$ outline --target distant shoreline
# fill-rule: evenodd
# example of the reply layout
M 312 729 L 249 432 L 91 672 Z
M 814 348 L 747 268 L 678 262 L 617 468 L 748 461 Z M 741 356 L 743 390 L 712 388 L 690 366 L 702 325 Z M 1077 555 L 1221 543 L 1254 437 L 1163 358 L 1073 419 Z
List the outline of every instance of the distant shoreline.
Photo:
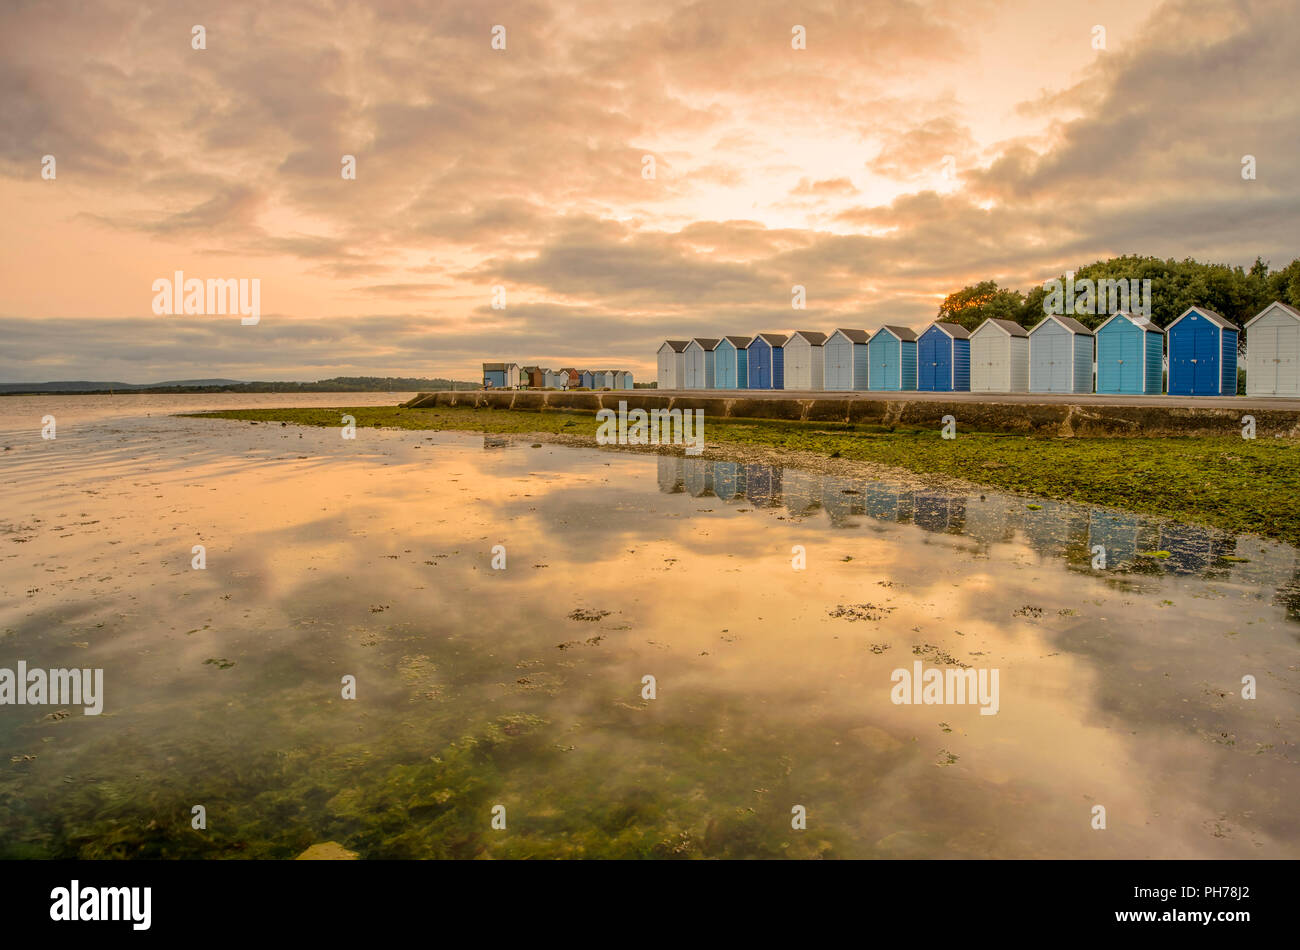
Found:
M 94 388 L 53 389 L 49 388 L 8 388 L 25 386 L 46 387 L 59 383 L 0 383 L 0 396 L 41 396 L 45 395 L 88 396 L 148 394 L 157 395 L 195 394 L 312 393 L 399 393 L 424 391 L 432 385 L 438 389 L 471 390 L 481 388 L 478 383 L 440 379 L 431 380 L 412 378 L 377 378 L 363 382 L 341 378 L 337 380 L 323 380 L 312 382 L 256 382 L 202 385 L 163 385 L 155 386 L 124 384 L 120 387 L 99 385 Z

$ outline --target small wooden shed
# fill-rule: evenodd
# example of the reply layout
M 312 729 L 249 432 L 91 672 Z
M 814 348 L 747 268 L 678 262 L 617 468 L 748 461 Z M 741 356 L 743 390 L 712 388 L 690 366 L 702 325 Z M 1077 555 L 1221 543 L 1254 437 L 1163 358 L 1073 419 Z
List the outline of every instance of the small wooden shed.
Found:
M 788 390 L 803 390 L 820 391 L 824 389 L 824 361 L 823 348 L 827 338 L 826 334 L 816 331 L 795 331 L 784 345 L 784 388 Z
M 917 386 L 917 334 L 909 328 L 895 325 L 884 325 L 872 335 L 868 344 L 869 366 L 868 389 L 875 391 L 915 391 Z
M 715 385 L 715 351 L 720 341 L 716 338 L 692 338 L 684 352 L 684 376 L 681 389 L 712 389 Z
M 749 337 L 727 335 L 721 339 L 715 352 L 715 389 L 748 389 L 748 355 Z
M 784 354 L 783 347 L 787 339 L 784 334 L 763 332 L 758 334 L 751 339 L 747 349 L 748 359 L 749 389 L 777 390 L 784 388 Z
M 1168 391 L 1169 395 L 1235 395 L 1238 330 L 1235 324 L 1208 308 L 1194 306 L 1187 309 L 1166 328 L 1169 354 Z
M 1096 389 L 1097 393 L 1118 394 L 1159 395 L 1163 390 L 1163 364 L 1164 332 L 1147 318 L 1133 315 L 1125 311 L 1117 311 L 1097 328 L 1095 333 L 1097 356 L 1097 376 Z
M 1300 312 L 1283 302 L 1273 302 L 1246 323 L 1246 395 L 1277 396 L 1300 396 Z
M 869 332 L 859 329 L 837 328 L 830 336 L 823 347 L 824 367 L 824 388 L 830 391 L 864 391 L 868 389 L 869 358 L 868 354 Z
M 1029 335 L 1027 329 L 1012 321 L 989 317 L 971 335 L 971 390 L 977 392 L 1011 393 L 1029 391 Z
M 970 332 L 959 325 L 947 322 L 935 321 L 921 334 L 917 346 L 918 372 L 917 387 L 918 391 L 937 391 L 946 392 L 970 390 Z
M 659 347 L 657 361 L 657 388 L 673 390 L 682 388 L 682 381 L 684 374 L 684 353 L 689 341 L 683 340 L 667 340 Z
M 1051 314 L 1029 331 L 1029 349 L 1030 357 L 1029 388 L 1030 392 L 1057 393 L 1092 393 L 1093 387 L 1094 335 L 1086 326 L 1073 317 Z

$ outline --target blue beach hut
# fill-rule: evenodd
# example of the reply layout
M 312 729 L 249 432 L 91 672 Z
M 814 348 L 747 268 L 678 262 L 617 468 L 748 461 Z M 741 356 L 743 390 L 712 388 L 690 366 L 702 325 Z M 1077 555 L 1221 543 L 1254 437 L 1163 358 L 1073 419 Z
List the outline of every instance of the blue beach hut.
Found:
M 892 325 L 884 325 L 872 336 L 868 344 L 869 368 L 868 388 L 873 391 L 914 391 L 917 387 L 917 334 L 909 328 Z
M 748 381 L 750 389 L 778 390 L 784 388 L 784 355 L 783 348 L 788 336 L 777 333 L 759 333 L 750 340 L 747 350 L 748 358 Z
M 1238 331 L 1235 325 L 1219 314 L 1204 307 L 1190 307 L 1166 328 L 1169 352 L 1168 395 L 1236 395 L 1236 366 Z
M 715 371 L 715 389 L 748 389 L 748 348 L 750 341 L 749 337 L 728 335 L 723 337 L 714 351 Z
M 933 391 L 946 392 L 970 390 L 970 332 L 957 324 L 936 321 L 920 335 L 917 345 L 918 375 L 916 388 L 920 391 Z
M 1159 395 L 1162 391 L 1164 332 L 1147 318 L 1132 315 L 1125 311 L 1118 311 L 1096 329 L 1097 367 L 1097 382 L 1096 389 L 1097 393 Z

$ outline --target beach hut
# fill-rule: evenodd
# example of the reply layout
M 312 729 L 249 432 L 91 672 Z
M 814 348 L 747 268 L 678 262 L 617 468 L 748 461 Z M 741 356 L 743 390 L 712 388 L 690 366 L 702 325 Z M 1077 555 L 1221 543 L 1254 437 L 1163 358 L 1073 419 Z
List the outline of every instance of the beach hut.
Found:
M 563 368 L 558 372 L 563 382 L 563 388 L 568 389 L 577 389 L 581 384 L 581 371 L 574 368 Z
M 543 384 L 544 388 L 563 389 L 568 376 L 563 376 L 558 372 L 547 369 L 543 369 Z
M 747 349 L 749 384 L 750 389 L 774 390 L 784 389 L 784 354 L 783 347 L 787 339 L 786 335 L 775 333 L 759 333 L 751 339 Z
M 1030 364 L 1029 377 L 1029 391 L 1045 393 L 1092 393 L 1093 387 L 1094 335 L 1088 328 L 1072 317 L 1051 314 L 1029 331 Z
M 482 363 L 483 381 L 483 389 L 498 389 L 509 388 L 513 379 L 517 378 L 518 370 L 515 364 L 499 363 Z
M 720 341 L 716 338 L 693 338 L 684 350 L 684 375 L 681 389 L 713 389 L 715 385 L 715 351 Z
M 688 341 L 682 340 L 666 340 L 658 349 L 657 388 L 673 390 L 682 388 L 682 380 L 684 373 L 684 351 L 688 345 Z
M 525 386 L 529 387 L 540 388 L 544 385 L 543 372 L 542 368 L 535 366 L 525 366 L 521 368 L 521 380 Z
M 614 372 L 607 370 L 605 371 L 594 371 L 593 378 L 596 389 L 610 389 L 614 388 Z
M 727 335 L 721 339 L 714 353 L 715 371 L 715 389 L 748 389 L 748 347 L 750 341 L 748 337 Z
M 824 389 L 831 391 L 860 391 L 868 389 L 868 346 L 870 335 L 866 330 L 838 328 L 832 333 L 823 347 L 824 369 Z
M 935 321 L 921 335 L 917 344 L 918 375 L 916 388 L 920 391 L 932 391 L 947 392 L 970 390 L 970 332 L 954 323 Z
M 971 335 L 971 391 L 995 393 L 1028 392 L 1029 362 L 1028 330 L 1013 321 L 988 318 Z
M 788 390 L 805 390 L 820 391 L 824 389 L 824 358 L 823 349 L 828 335 L 817 331 L 795 331 L 784 345 L 784 388 Z
M 593 388 L 594 382 L 594 375 L 591 370 L 581 372 L 581 383 L 582 387 L 589 389 Z
M 1219 314 L 1204 307 L 1190 307 L 1166 328 L 1169 354 L 1168 395 L 1236 395 L 1236 365 L 1238 328 Z
M 615 371 L 615 389 L 630 390 L 634 388 L 633 374 L 629 371 Z
M 1098 327 L 1095 334 L 1097 357 L 1097 380 L 1096 389 L 1097 393 L 1160 395 L 1162 387 L 1164 332 L 1147 318 L 1132 315 L 1125 311 L 1118 311 Z
M 915 391 L 917 383 L 917 334 L 909 328 L 893 325 L 884 325 L 872 335 L 868 344 L 869 368 L 868 389 L 875 391 Z
M 1273 302 L 1244 325 L 1247 332 L 1246 375 L 1246 394 L 1253 395 L 1300 396 L 1300 312 L 1282 302 Z

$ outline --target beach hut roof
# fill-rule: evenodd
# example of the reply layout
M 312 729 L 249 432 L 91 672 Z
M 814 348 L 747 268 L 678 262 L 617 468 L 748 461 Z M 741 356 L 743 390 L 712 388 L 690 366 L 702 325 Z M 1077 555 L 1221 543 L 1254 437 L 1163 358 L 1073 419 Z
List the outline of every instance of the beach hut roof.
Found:
M 683 352 L 689 344 L 689 341 L 683 340 L 667 340 L 661 345 L 660 350 L 665 346 L 669 346 L 676 352 Z
M 780 347 L 784 345 L 788 338 L 785 334 L 762 332 L 756 335 L 756 338 L 761 338 L 773 347 Z
M 857 329 L 837 328 L 834 332 L 842 335 L 848 339 L 851 343 L 864 343 L 868 342 L 870 335 L 866 330 Z
M 827 338 L 826 334 L 816 331 L 795 331 L 792 336 L 800 336 L 812 345 L 823 345 Z
M 507 364 L 498 362 L 496 363 L 488 363 L 486 362 L 482 364 L 484 372 L 495 371 L 504 371 Z
M 931 325 L 936 327 L 954 339 L 968 339 L 970 336 L 970 332 L 959 325 L 943 321 L 936 321 Z
M 1013 337 L 1028 337 L 1028 331 L 1021 325 L 1013 321 L 996 318 L 988 318 L 976 330 L 980 329 L 986 325 L 992 325 L 1002 330 Z
M 895 325 L 883 325 L 880 330 L 889 332 L 895 336 L 901 341 L 916 341 L 918 338 L 916 333 L 911 329 L 906 327 Z
M 750 337 L 731 335 L 726 335 L 726 339 L 734 345 L 738 349 L 746 349 L 749 345 L 751 341 Z
M 1282 301 L 1274 301 L 1267 306 L 1244 325 L 1247 329 L 1255 322 L 1275 309 L 1279 309 L 1284 313 L 1300 321 L 1300 312 Z
M 1093 335 L 1093 331 L 1089 330 L 1086 326 L 1076 319 L 1068 316 L 1050 314 L 1029 331 L 1031 335 L 1050 321 L 1054 321 L 1073 334 L 1086 335 Z
M 1136 327 L 1146 332 L 1163 335 L 1164 331 L 1156 325 L 1148 318 L 1132 314 L 1127 311 L 1118 310 L 1097 328 L 1097 333 L 1113 321 L 1119 318 L 1126 319 Z
M 1170 323 L 1166 330 L 1170 329 L 1189 314 L 1194 312 L 1203 316 L 1223 329 L 1234 330 L 1238 329 L 1236 325 L 1218 313 L 1205 307 L 1193 306 L 1184 311 L 1180 316 Z
M 713 351 L 721 341 L 717 338 L 693 338 L 692 342 L 698 345 L 706 351 Z

